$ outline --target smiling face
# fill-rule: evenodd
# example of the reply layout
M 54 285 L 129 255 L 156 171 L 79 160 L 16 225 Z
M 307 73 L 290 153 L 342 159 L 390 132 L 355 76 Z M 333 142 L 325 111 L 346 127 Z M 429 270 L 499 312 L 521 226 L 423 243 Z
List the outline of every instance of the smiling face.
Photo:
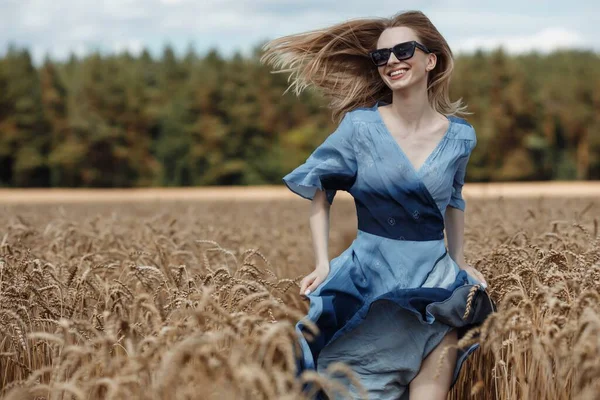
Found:
M 405 60 L 399 61 L 393 53 L 391 54 L 387 64 L 377 68 L 382 79 L 391 90 L 399 90 L 420 85 L 427 86 L 427 74 L 435 67 L 436 61 L 436 56 L 432 53 L 428 54 L 417 48 L 411 58 Z M 393 27 L 383 31 L 378 40 L 377 45 L 377 49 L 384 48 L 391 48 L 397 44 L 410 41 L 416 41 L 423 44 L 412 29 L 405 27 Z

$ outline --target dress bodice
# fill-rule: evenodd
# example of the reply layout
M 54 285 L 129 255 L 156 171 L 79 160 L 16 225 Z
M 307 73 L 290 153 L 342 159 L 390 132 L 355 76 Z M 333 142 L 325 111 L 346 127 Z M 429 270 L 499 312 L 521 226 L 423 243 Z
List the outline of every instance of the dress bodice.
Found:
M 328 200 L 331 204 L 337 190 L 346 190 L 353 196 L 357 209 L 358 229 L 373 234 L 393 239 L 419 241 L 443 239 L 444 216 L 447 206 L 465 210 L 466 205 L 462 195 L 466 167 L 471 153 L 476 144 L 476 136 L 473 127 L 463 119 L 450 116 L 448 129 L 420 168 L 416 170 L 388 130 L 379 113 L 379 102 L 372 107 L 358 108 L 346 114 L 337 128 L 308 158 L 305 162 L 282 179 L 290 189 L 303 197 L 312 199 L 317 188 L 326 191 Z

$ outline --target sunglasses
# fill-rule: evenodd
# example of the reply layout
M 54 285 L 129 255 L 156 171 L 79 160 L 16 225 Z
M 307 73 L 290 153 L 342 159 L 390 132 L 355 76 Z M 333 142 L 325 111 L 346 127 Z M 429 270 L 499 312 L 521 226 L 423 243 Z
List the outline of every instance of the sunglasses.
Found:
M 399 61 L 409 59 L 413 56 L 416 48 L 420 49 L 427 54 L 431 52 L 423 45 L 415 41 L 410 41 L 397 44 L 391 48 L 386 48 L 374 50 L 369 53 L 371 59 L 376 66 L 382 66 L 386 65 L 390 57 L 392 52 Z

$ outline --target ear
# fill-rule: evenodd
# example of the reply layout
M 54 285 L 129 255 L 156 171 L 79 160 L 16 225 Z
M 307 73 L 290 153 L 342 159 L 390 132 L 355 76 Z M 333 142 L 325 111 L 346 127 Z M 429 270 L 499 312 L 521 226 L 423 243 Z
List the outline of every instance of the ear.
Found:
M 428 56 L 426 67 L 426 71 L 428 71 L 428 72 L 434 69 L 437 63 L 437 55 L 434 53 L 429 53 Z

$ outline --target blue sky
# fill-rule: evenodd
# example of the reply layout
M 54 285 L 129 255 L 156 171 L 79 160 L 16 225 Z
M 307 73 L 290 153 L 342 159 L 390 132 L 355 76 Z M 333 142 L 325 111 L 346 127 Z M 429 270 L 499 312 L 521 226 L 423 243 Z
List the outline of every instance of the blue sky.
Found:
M 543 52 L 566 47 L 600 50 L 600 1 L 547 1 L 533 0 L 477 1 L 455 0 L 392 1 L 382 0 L 116 0 L 0 0 L 0 54 L 5 51 L 9 43 L 29 48 L 38 63 L 47 53 L 56 59 L 64 59 L 71 52 L 81 55 L 95 49 L 105 52 L 128 50 L 135 54 L 145 46 L 157 55 L 168 42 L 181 54 L 191 43 L 201 55 L 210 48 L 216 48 L 227 57 L 237 50 L 245 54 L 260 41 L 284 35 L 328 26 L 348 19 L 373 16 L 390 16 L 402 10 L 417 9 L 425 12 L 446 38 L 455 53 L 468 52 L 478 48 L 491 49 L 501 45 L 510 52 L 517 53 L 537 49 Z

